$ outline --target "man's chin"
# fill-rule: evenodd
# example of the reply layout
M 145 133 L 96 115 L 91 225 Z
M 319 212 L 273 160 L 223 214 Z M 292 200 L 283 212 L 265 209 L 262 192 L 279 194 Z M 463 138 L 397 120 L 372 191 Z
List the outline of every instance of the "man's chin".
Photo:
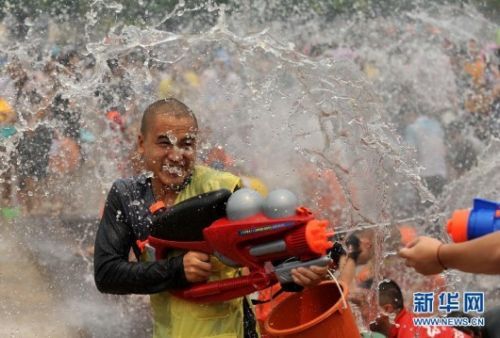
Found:
M 161 175 L 160 177 L 160 181 L 164 188 L 170 190 L 180 190 L 184 186 L 188 175 L 179 176 L 175 177 L 164 177 L 168 175 L 169 174 L 165 175 Z

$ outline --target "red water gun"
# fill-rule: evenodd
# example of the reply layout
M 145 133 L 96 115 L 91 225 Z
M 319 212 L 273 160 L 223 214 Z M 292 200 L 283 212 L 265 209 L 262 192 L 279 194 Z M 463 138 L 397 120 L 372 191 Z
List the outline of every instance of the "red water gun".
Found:
M 334 234 L 327 232 L 328 221 L 315 219 L 312 213 L 305 207 L 297 207 L 296 198 L 291 192 L 281 189 L 270 193 L 266 200 L 262 199 L 258 193 L 249 189 L 241 189 L 232 194 L 227 190 L 219 190 L 194 197 L 167 209 L 162 202 L 158 202 L 150 207 L 153 217 L 153 227 L 146 244 L 153 248 L 155 259 L 164 259 L 170 250 L 190 250 L 203 252 L 215 256 L 225 264 L 234 267 L 249 267 L 249 275 L 227 279 L 194 284 L 184 289 L 171 291 L 176 296 L 196 302 L 219 302 L 239 297 L 268 287 L 278 282 L 282 284 L 292 283 L 291 270 L 299 267 L 326 266 L 332 262 L 326 251 L 334 245 L 328 240 Z

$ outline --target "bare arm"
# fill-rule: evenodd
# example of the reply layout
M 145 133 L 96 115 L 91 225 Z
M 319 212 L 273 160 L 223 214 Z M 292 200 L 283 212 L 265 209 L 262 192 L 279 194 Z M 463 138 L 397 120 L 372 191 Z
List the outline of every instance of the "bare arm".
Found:
M 500 274 L 500 232 L 497 232 L 469 241 L 461 243 L 444 244 L 440 250 L 440 258 L 442 262 L 446 267 L 460 270 L 465 272 L 491 274 Z
M 356 270 L 356 264 L 354 260 L 353 259 L 346 256 L 343 256 L 340 261 L 340 273 L 339 280 L 343 282 L 348 286 L 350 287 L 353 282 L 355 278 Z
M 94 274 L 96 285 L 99 291 L 106 293 L 121 294 L 150 294 L 159 292 L 169 289 L 182 287 L 188 285 L 184 269 L 183 261 L 187 254 L 153 262 L 129 262 L 128 255 L 135 239 L 130 226 L 123 217 L 125 213 L 121 207 L 121 203 L 118 197 L 118 187 L 114 184 L 108 196 L 103 215 L 96 235 L 94 259 Z
M 406 265 L 415 268 L 416 271 L 425 275 L 430 275 L 442 272 L 444 269 L 440 262 L 447 268 L 456 269 L 466 272 L 474 273 L 495 274 L 500 274 L 500 232 L 497 232 L 469 241 L 462 243 L 455 243 L 443 244 L 438 240 L 428 237 L 420 237 L 408 245 L 407 247 L 400 250 L 399 256 L 406 259 Z M 439 251 L 439 261 L 438 258 L 438 249 L 441 245 Z

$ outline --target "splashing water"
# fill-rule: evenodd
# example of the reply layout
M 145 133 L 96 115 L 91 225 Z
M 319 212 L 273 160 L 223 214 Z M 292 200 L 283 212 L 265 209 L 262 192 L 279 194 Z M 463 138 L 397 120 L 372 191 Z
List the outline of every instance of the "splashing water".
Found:
M 6 63 L 18 65 L 4 70 L 6 97 L 16 113 L 15 132 L 0 145 L 2 184 L 12 189 L 7 202 L 27 209 L 21 217 L 8 221 L 9 229 L 1 237 L 21 242 L 56 290 L 53 311 L 68 328 L 87 336 L 149 336 L 151 331 L 146 299 L 137 296 L 119 297 L 99 295 L 94 288 L 92 274 L 92 243 L 105 196 L 113 180 L 142 170 L 133 150 L 143 108 L 158 98 L 174 95 L 186 103 L 197 115 L 203 137 L 199 157 L 206 158 L 217 146 L 226 153 L 225 167 L 239 174 L 259 177 L 269 188 L 282 187 L 298 192 L 305 204 L 329 219 L 338 233 L 371 228 L 375 230 L 375 282 L 390 276 L 399 282 L 409 302 L 412 291 L 438 287 L 427 279 L 405 270 L 394 255 L 400 245 L 398 226 L 411 224 L 418 233 L 442 237 L 444 220 L 456 208 L 469 207 L 473 196 L 498 199 L 500 189 L 498 175 L 500 143 L 479 101 L 464 99 L 483 95 L 488 87 L 472 66 L 470 73 L 461 69 L 486 50 L 498 27 L 470 5 L 430 4 L 380 16 L 367 15 L 362 8 L 340 15 L 331 16 L 325 3 L 314 9 L 254 2 L 250 5 L 216 5 L 210 1 L 192 7 L 181 0 L 172 8 L 149 12 L 141 1 L 134 13 L 120 2 L 93 1 L 72 27 L 70 18 L 62 14 L 56 19 L 40 15 L 23 21 L 26 29 L 23 39 L 3 32 L 1 41 Z M 440 196 L 428 190 L 418 156 L 402 140 L 407 126 L 423 115 L 439 121 L 446 131 L 444 142 L 450 155 L 442 159 L 447 165 L 444 189 Z M 487 302 L 498 303 L 494 280 L 486 282 L 480 276 L 447 275 L 448 288 L 460 291 L 477 288 L 491 291 Z M 3 19 L 3 27 L 13 30 L 18 17 L 11 13 Z M 457 153 L 461 151 L 478 157 L 467 167 Z M 46 158 L 35 165 L 28 161 L 37 155 Z M 466 167 L 453 166 L 451 156 Z

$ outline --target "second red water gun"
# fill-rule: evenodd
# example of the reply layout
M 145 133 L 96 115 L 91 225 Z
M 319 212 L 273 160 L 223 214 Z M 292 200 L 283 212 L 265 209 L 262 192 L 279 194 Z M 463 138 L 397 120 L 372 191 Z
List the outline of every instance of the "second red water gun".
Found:
M 147 242 L 154 249 L 156 259 L 163 259 L 172 250 L 190 250 L 203 252 L 215 256 L 225 264 L 234 267 L 248 267 L 250 273 L 245 276 L 194 284 L 187 288 L 171 291 L 176 296 L 198 302 L 219 302 L 239 297 L 268 287 L 278 282 L 285 284 L 292 283 L 291 270 L 298 267 L 325 266 L 333 262 L 326 252 L 333 246 L 329 239 L 334 234 L 327 231 L 328 221 L 317 220 L 307 208 L 298 206 L 296 197 L 290 191 L 282 189 L 271 192 L 264 201 L 256 191 L 248 189 L 241 189 L 232 194 L 227 190 L 220 190 L 196 196 L 169 208 L 161 203 L 156 203 L 150 208 L 153 214 L 153 227 Z
M 466 209 L 456 210 L 447 224 L 447 231 L 454 242 L 462 242 L 482 236 L 492 232 L 500 230 L 500 203 L 483 199 L 475 198 L 472 209 Z

